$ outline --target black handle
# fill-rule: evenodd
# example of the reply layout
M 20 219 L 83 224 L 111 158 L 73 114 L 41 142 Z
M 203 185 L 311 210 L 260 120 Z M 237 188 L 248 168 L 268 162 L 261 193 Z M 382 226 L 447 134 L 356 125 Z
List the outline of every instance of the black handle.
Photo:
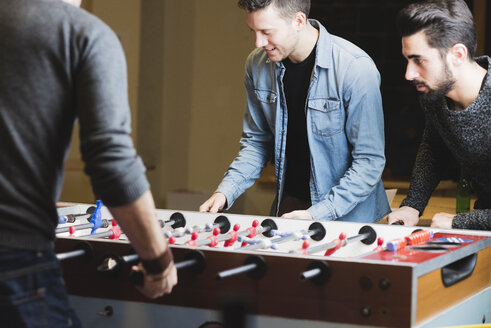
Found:
M 460 281 L 465 279 L 471 275 L 475 267 L 477 260 L 477 254 L 475 253 L 445 266 L 441 270 L 442 281 L 445 287 L 448 287 L 453 285 Z
M 131 283 L 137 286 L 143 286 L 144 282 L 144 274 L 142 271 L 138 271 L 132 270 L 129 277 Z
M 395 221 L 392 223 L 390 224 L 393 225 L 404 225 L 404 221 L 402 220 L 399 220 Z

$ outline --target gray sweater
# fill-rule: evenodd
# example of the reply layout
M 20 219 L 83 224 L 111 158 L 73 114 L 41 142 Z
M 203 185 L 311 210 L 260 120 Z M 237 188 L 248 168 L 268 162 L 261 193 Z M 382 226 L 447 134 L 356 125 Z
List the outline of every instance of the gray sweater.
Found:
M 426 125 L 411 178 L 410 188 L 406 199 L 402 201 L 401 206 L 410 206 L 422 213 L 433 191 L 440 180 L 440 174 L 445 166 L 449 156 L 453 156 L 461 166 L 465 168 L 469 175 L 474 192 L 477 197 L 473 211 L 457 214 L 453 221 L 453 228 L 491 230 L 491 75 L 491 58 L 484 56 L 476 59 L 478 63 L 488 71 L 478 96 L 472 104 L 464 110 L 456 111 L 448 108 L 447 98 L 443 99 L 439 105 L 425 108 L 426 120 Z
M 149 188 L 144 166 L 134 150 L 130 134 L 130 117 L 127 93 L 126 65 L 123 50 L 116 35 L 100 20 L 83 10 L 57 0 L 0 0 L 0 246 L 16 248 L 40 250 L 50 247 L 55 236 L 54 231 L 58 221 L 56 205 L 62 186 L 65 160 L 68 152 L 74 122 L 78 119 L 80 126 L 81 151 L 86 173 L 90 176 L 94 192 L 105 204 L 114 206 L 127 204 L 135 200 Z

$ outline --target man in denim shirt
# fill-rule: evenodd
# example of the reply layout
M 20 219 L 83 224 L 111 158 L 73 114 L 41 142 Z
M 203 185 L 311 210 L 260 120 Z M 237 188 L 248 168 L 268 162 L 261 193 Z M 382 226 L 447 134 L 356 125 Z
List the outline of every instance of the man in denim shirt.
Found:
M 277 191 L 277 199 L 272 209 L 272 214 L 288 218 L 374 222 L 384 217 L 391 210 L 380 178 L 385 164 L 383 118 L 380 90 L 380 76 L 371 58 L 363 51 L 348 41 L 329 34 L 317 20 L 307 20 L 311 0 L 240 0 L 238 5 L 246 11 L 247 24 L 256 37 L 255 49 L 249 56 L 246 62 L 245 85 L 247 98 L 240 152 L 229 168 L 217 190 L 207 201 L 200 206 L 200 211 L 216 212 L 231 206 L 237 197 L 253 184 L 268 161 L 274 156 Z

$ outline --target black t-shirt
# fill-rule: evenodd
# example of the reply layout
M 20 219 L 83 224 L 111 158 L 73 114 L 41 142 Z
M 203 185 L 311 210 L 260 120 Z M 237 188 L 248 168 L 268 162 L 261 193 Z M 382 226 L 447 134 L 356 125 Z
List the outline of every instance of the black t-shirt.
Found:
M 286 155 L 286 172 L 284 196 L 291 196 L 310 203 L 310 189 L 309 185 L 311 168 L 310 167 L 310 153 L 307 135 L 306 116 L 306 110 L 305 105 L 315 60 L 315 52 L 316 48 L 315 46 L 310 55 L 303 61 L 299 63 L 293 63 L 287 58 L 282 61 L 286 69 L 283 79 L 284 90 L 286 101 L 288 117 L 287 130 Z

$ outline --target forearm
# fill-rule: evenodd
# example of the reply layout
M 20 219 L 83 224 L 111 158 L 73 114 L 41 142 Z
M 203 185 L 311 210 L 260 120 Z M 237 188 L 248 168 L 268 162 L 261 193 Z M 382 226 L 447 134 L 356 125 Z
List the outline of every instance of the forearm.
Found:
M 491 209 L 479 209 L 468 212 L 464 213 L 460 213 L 455 216 L 452 223 L 452 228 L 461 229 L 484 230 L 491 230 Z
M 272 133 L 259 126 L 250 118 L 249 111 L 246 111 L 243 127 L 243 133 L 240 142 L 240 150 L 238 155 L 233 161 L 227 170 L 223 179 L 216 191 L 222 193 L 226 196 L 228 208 L 234 203 L 235 199 L 251 186 L 252 186 L 261 173 L 266 164 L 272 157 L 273 143 L 273 137 Z
M 226 209 L 230 208 L 238 197 L 250 187 L 259 177 L 267 161 L 252 161 L 250 158 L 246 160 L 239 155 L 229 167 L 223 179 L 215 191 L 224 194 L 227 200 Z
M 438 134 L 429 123 L 427 123 L 414 165 L 410 180 L 410 186 L 407 197 L 401 202 L 401 206 L 409 206 L 418 210 L 422 214 L 433 191 L 440 181 L 440 174 L 448 157 L 448 150 L 446 153 L 446 147 Z
M 109 207 L 109 209 L 131 242 L 136 251 L 142 259 L 154 259 L 162 255 L 168 247 L 160 226 L 155 216 L 155 207 L 153 198 L 151 192 L 148 190 L 134 202 L 128 205 L 113 207 Z

